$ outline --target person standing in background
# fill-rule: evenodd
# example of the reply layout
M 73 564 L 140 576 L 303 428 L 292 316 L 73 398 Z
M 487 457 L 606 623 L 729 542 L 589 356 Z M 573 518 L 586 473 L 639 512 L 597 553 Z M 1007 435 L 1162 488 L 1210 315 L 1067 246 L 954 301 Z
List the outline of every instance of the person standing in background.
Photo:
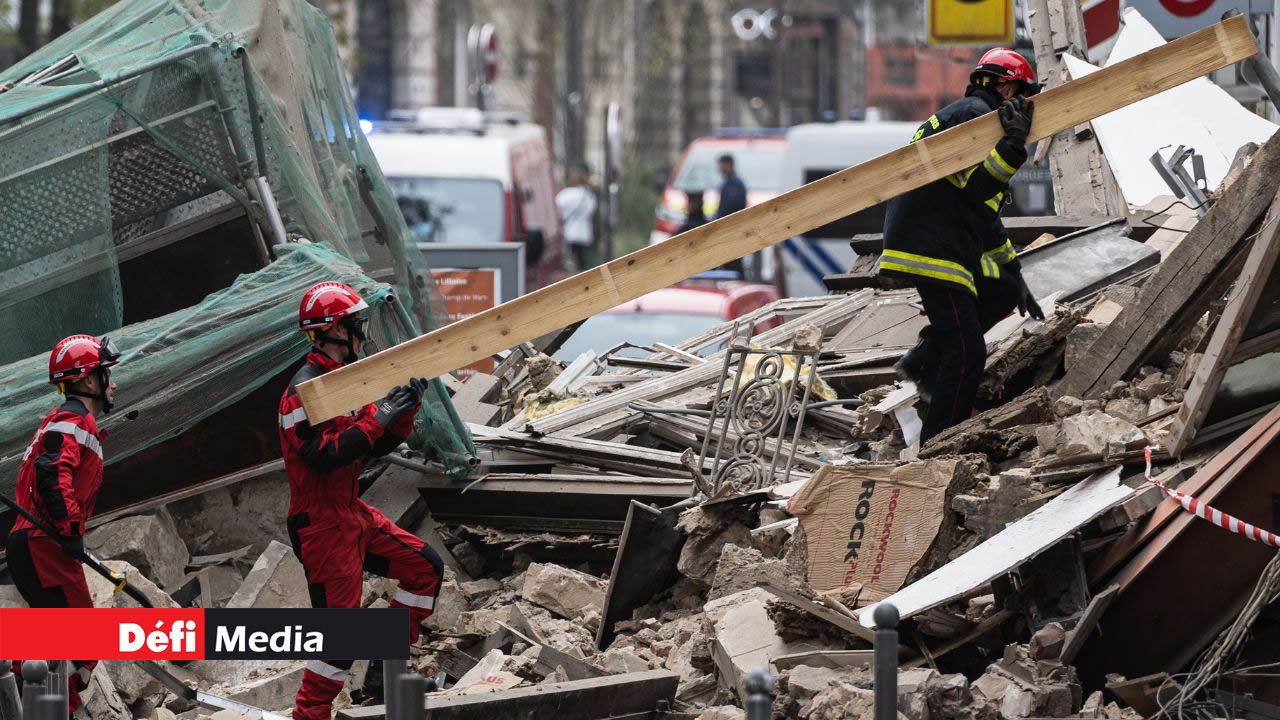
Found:
M 567 184 L 556 196 L 555 203 L 562 223 L 564 239 L 571 251 L 578 271 L 589 268 L 588 253 L 595 243 L 594 222 L 597 206 L 595 194 L 589 184 L 590 170 L 583 164 L 575 164 L 568 169 Z
M 719 201 L 714 221 L 746 208 L 747 202 L 747 190 L 744 183 L 736 173 L 734 157 L 728 153 L 718 157 L 718 166 L 723 179 L 719 192 Z M 725 264 L 723 268 L 737 272 L 741 278 L 745 268 L 742 259 L 738 258 Z

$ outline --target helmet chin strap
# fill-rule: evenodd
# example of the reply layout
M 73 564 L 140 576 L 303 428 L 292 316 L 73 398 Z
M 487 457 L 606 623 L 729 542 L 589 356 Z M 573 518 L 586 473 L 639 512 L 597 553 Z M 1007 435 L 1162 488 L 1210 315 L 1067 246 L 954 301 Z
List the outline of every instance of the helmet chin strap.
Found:
M 349 336 L 346 340 L 333 337 L 327 334 L 324 334 L 317 337 L 314 343 L 318 346 L 329 344 L 341 345 L 346 348 L 347 353 L 346 362 L 351 363 L 359 359 L 358 352 L 355 345 L 355 339 Z
M 103 368 L 97 368 L 95 372 L 99 380 L 100 390 L 97 394 L 77 390 L 73 388 L 65 390 L 64 395 L 69 396 L 73 396 L 97 400 L 101 406 L 103 415 L 110 414 L 114 406 L 113 402 L 109 400 L 106 393 L 108 381 Z

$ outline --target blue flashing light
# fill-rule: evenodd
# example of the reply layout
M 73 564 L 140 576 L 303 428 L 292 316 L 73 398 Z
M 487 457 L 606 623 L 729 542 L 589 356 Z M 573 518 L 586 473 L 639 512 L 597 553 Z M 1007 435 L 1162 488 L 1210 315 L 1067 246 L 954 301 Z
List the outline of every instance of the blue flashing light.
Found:
M 372 134 L 374 130 L 374 125 L 372 121 L 361 117 L 358 121 L 359 127 L 362 133 L 366 135 Z
M 740 279 L 739 272 L 732 270 L 709 270 L 695 275 L 690 278 L 692 280 L 736 280 Z

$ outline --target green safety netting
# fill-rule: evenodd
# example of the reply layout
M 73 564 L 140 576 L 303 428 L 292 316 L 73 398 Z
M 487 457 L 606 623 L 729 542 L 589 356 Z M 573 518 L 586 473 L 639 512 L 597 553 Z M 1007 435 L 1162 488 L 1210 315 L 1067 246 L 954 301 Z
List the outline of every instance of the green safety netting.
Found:
M 336 279 L 354 286 L 371 305 L 371 337 L 379 346 L 405 338 L 393 303 L 387 302 L 392 288 L 369 279 L 353 261 L 323 245 L 298 244 L 282 247 L 279 259 L 262 271 L 240 276 L 229 288 L 212 294 L 196 306 L 114 331 L 110 335 L 124 354 L 112 377 L 119 385 L 117 400 L 120 410 L 100 419 L 102 428 L 108 432 L 108 461 L 116 461 L 177 435 L 199 419 L 212 414 L 243 398 L 264 380 L 298 363 L 307 350 L 307 339 L 297 328 L 298 288 L 327 279 Z M 0 422 L 0 485 L 10 492 L 16 470 L 35 425 L 61 398 L 48 382 L 47 355 L 42 354 L 5 367 L 0 379 L 0 396 L 5 400 Z M 435 420 L 448 415 L 448 408 L 436 406 L 425 411 L 425 431 L 437 447 L 443 448 L 442 459 L 465 465 L 468 447 L 455 441 L 451 424 Z M 262 424 L 270 428 L 275 418 L 265 417 Z
M 201 399 L 139 414 L 140 421 L 123 423 L 112 437 L 110 459 L 118 459 L 165 440 L 253 390 L 302 354 L 301 337 L 284 319 L 310 281 L 344 277 L 368 288 L 382 281 L 379 302 L 393 289 L 410 331 L 431 330 L 443 313 L 427 265 L 413 243 L 358 124 L 326 16 L 302 0 L 122 0 L 0 75 L 0 112 L 0 338 L 0 470 L 7 470 L 53 399 L 41 378 L 48 350 L 57 339 L 72 333 L 112 334 L 134 357 L 122 370 L 125 404 L 154 405 L 157 391 L 178 383 Z M 122 281 L 121 264 L 212 226 L 217 232 L 201 264 L 174 266 L 145 280 L 147 285 L 180 285 L 219 262 L 218 243 L 256 248 L 261 269 L 234 281 L 238 294 L 215 292 L 198 305 L 122 328 L 133 281 Z M 473 447 L 438 381 L 425 410 L 429 444 L 451 472 L 464 473 Z M 207 219 L 237 216 L 250 221 L 221 225 Z M 12 482 L 12 472 L 1 473 L 0 487 Z

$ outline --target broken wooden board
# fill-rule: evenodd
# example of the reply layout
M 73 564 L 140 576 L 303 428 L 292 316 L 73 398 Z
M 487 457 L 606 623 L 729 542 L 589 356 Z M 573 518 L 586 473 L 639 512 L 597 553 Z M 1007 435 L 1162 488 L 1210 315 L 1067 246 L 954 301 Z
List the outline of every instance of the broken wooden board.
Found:
M 674 698 L 680 678 L 678 674 L 663 670 L 650 670 L 582 680 L 515 688 L 484 694 L 444 696 L 430 694 L 426 696 L 427 717 L 433 720 L 474 720 L 478 718 L 520 718 L 524 720 L 595 720 L 602 717 L 623 716 L 643 716 L 656 710 L 660 702 L 670 703 Z M 338 720 L 383 720 L 387 717 L 385 705 L 346 708 L 337 712 Z
M 604 602 L 604 611 L 596 635 L 596 647 L 602 650 L 608 647 L 614 639 L 614 626 L 618 621 L 630 618 L 635 609 L 650 601 L 673 583 L 678 576 L 676 565 L 684 542 L 684 534 L 675 527 L 678 511 L 665 512 L 632 500 L 628 509 L 619 546 L 616 553 Z
M 566 279 L 301 384 L 297 390 L 312 424 L 382 398 L 390 388 L 414 377 L 434 377 L 710 269 L 981 163 L 1004 133 L 998 118 L 993 112 L 800 187 L 782 195 Z M 1259 51 L 1244 17 L 1235 17 L 1036 96 L 1030 141 L 1038 140 L 1254 55 Z
M 983 585 L 1028 561 L 1109 508 L 1123 501 L 1133 493 L 1133 489 L 1120 482 L 1120 469 L 1116 468 L 1079 483 L 970 551 L 882 601 L 893 604 L 904 619 L 953 599 Z M 867 628 L 874 628 L 874 609 L 879 602 L 858 610 L 860 622 Z
M 1276 194 L 1263 225 L 1263 229 L 1253 245 L 1198 365 L 1170 431 L 1169 450 L 1176 456 L 1188 447 L 1208 414 L 1225 376 L 1232 365 L 1239 345 L 1252 325 L 1251 321 L 1270 281 L 1280 252 L 1280 193 Z
M 788 670 L 801 665 L 812 667 L 837 669 L 871 667 L 873 660 L 873 650 L 819 650 L 794 653 L 775 657 L 771 662 L 778 671 Z
M 1081 362 L 1071 368 L 1057 386 L 1058 394 L 1084 398 L 1098 396 L 1138 366 L 1157 343 L 1181 326 L 1196 320 L 1209 301 L 1201 291 L 1224 274 L 1222 270 L 1246 239 L 1250 231 L 1271 203 L 1280 173 L 1280 137 L 1273 137 L 1259 151 L 1230 192 L 1223 195 L 1161 264 L 1143 287 L 1138 296 L 1104 331 Z

